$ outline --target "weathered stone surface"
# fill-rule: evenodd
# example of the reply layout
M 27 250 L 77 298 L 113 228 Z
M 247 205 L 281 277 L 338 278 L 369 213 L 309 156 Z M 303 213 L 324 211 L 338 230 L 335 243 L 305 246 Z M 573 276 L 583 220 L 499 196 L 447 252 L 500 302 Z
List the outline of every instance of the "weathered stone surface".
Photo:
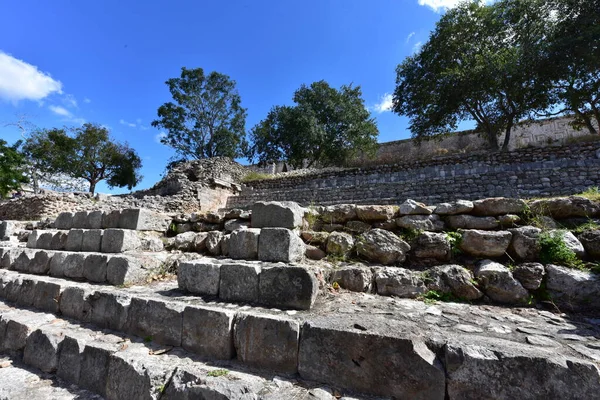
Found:
M 68 253 L 57 252 L 53 254 L 53 255 L 49 263 L 49 274 L 54 277 L 64 277 L 64 260 Z
M 89 229 L 101 229 L 102 227 L 103 213 L 102 211 L 97 210 L 95 211 L 90 211 L 87 216 L 84 228 Z
M 400 329 L 389 325 L 387 320 L 373 320 L 372 325 L 351 316 L 344 316 L 343 319 L 316 318 L 307 322 L 303 325 L 298 359 L 300 376 L 304 379 L 326 382 L 332 385 L 340 386 L 360 392 L 368 392 L 377 395 L 401 399 L 444 399 L 445 389 L 445 378 L 443 369 L 433 353 L 422 341 L 399 337 L 397 333 Z M 358 330 L 353 327 L 360 326 L 365 328 Z
M 294 232 L 285 228 L 263 228 L 260 233 L 258 248 L 258 259 L 262 261 L 273 262 L 283 262 L 292 263 L 302 261 L 305 250 L 305 245 L 301 238 Z
M 351 235 L 346 233 L 340 232 L 334 232 L 329 235 L 326 247 L 328 255 L 329 254 L 340 256 L 347 256 L 354 246 L 354 240 Z
M 357 214 L 356 205 L 352 204 L 340 204 L 324 207 L 323 208 L 320 213 L 320 217 L 323 222 L 327 224 L 342 224 L 346 222 L 357 218 Z
M 304 213 L 304 209 L 294 202 L 257 202 L 252 207 L 252 211 L 251 224 L 252 228 L 279 227 L 293 229 L 301 226 Z
M 100 252 L 102 244 L 103 231 L 100 229 L 89 229 L 84 231 L 81 249 L 81 251 L 90 252 Z
M 495 198 L 490 198 L 473 201 L 474 207 L 473 214 L 487 216 L 495 216 L 509 214 L 518 214 L 522 212 L 526 209 L 526 205 L 525 201 L 521 199 L 499 197 Z
M 466 253 L 473 256 L 482 257 L 501 257 L 506 251 L 511 241 L 512 235 L 509 231 L 497 231 L 497 232 L 478 230 L 465 230 L 461 232 L 462 238 L 459 244 L 459 248 Z
M 239 219 L 232 219 L 234 220 L 229 220 L 225 222 L 224 226 L 224 230 L 227 232 L 232 232 L 237 230 L 250 228 L 251 223 L 247 220 Z
M 446 203 L 441 203 L 436 206 L 434 213 L 440 215 L 449 215 L 464 214 L 468 213 L 472 211 L 474 207 L 473 201 L 463 200 L 455 200 L 457 201 Z
M 181 233 L 174 237 L 169 239 L 166 248 L 173 250 L 178 250 L 186 252 L 201 252 L 206 249 L 206 240 L 208 236 L 208 233 L 202 232 L 198 233 L 194 232 L 184 232 L 186 233 Z
M 428 207 L 423 203 L 417 202 L 411 199 L 407 199 L 405 202 L 400 205 L 398 211 L 399 215 L 427 215 L 432 214 L 432 209 Z
M 325 233 L 330 233 L 338 231 L 344 231 L 345 227 L 344 225 L 340 224 L 326 224 L 322 226 L 323 231 L 325 231 Z
M 327 253 L 318 247 L 311 245 L 307 244 L 306 246 L 305 244 L 305 255 L 307 259 L 314 260 L 320 260 L 326 257 Z
M 207 233 L 205 242 L 207 251 L 210 255 L 217 256 L 221 254 L 221 241 L 223 237 L 223 233 L 219 231 L 211 231 Z
M 585 249 L 583 245 L 572 232 L 568 231 L 552 231 L 549 233 L 553 234 L 553 232 L 561 232 L 558 234 L 562 234 L 562 239 L 565 244 L 567 248 L 574 252 L 577 257 L 581 258 L 585 258 Z
M 81 251 L 84 233 L 84 230 L 78 228 L 69 230 L 67 240 L 65 246 L 65 250 L 70 251 Z
M 145 251 L 156 252 L 160 252 L 164 250 L 164 244 L 162 240 L 162 237 L 158 236 L 155 232 L 145 232 L 140 234 L 140 242 L 141 240 L 140 250 Z
M 469 229 L 490 230 L 495 229 L 499 227 L 499 222 L 496 218 L 492 217 L 480 217 L 469 215 L 454 215 L 447 217 L 446 222 L 449 228 L 454 229 Z
M 24 271 L 27 272 L 37 274 L 47 274 L 49 270 L 50 261 L 53 255 L 52 253 L 44 250 L 39 250 L 41 251 L 36 251 L 34 256 Z
M 517 215 L 509 214 L 505 215 L 502 215 L 498 217 L 499 225 L 501 228 L 511 228 L 515 227 L 521 222 L 521 218 Z
M 87 227 L 87 220 L 88 212 L 86 211 L 78 211 L 73 215 L 72 224 L 72 229 L 86 229 Z
M 56 371 L 58 365 L 59 347 L 65 335 L 58 329 L 45 328 L 39 329 L 32 332 L 27 339 L 23 355 L 23 360 L 26 364 L 43 371 L 47 373 L 52 373 Z
M 144 257 L 144 258 L 128 256 L 113 256 L 109 258 L 107 265 L 106 280 L 112 285 L 129 285 L 144 282 L 148 275 L 159 266 L 160 262 L 159 260 L 152 257 Z
M 356 234 L 364 233 L 365 232 L 371 229 L 371 225 L 367 223 L 360 221 L 348 221 L 345 225 L 346 232 L 347 231 Z
M 59 378 L 76 385 L 79 382 L 81 365 L 81 358 L 84 346 L 85 346 L 85 341 L 77 337 L 71 333 L 69 336 L 65 337 L 61 344 L 60 348 L 59 359 L 56 374 Z
M 357 252 L 371 261 L 377 262 L 386 265 L 392 264 L 405 261 L 406 257 L 406 253 L 410 250 L 410 245 L 391 232 L 380 229 L 373 229 L 358 238 L 356 246 Z M 329 243 L 328 250 L 329 252 Z
M 123 229 L 127 229 L 145 231 L 166 231 L 170 219 L 166 215 L 145 209 L 126 209 L 121 211 L 119 222 L 119 227 Z
M 395 217 L 398 211 L 398 206 L 372 205 L 358 205 L 354 208 L 356 209 L 357 216 L 361 221 L 372 222 L 381 222 L 389 220 Z
M 441 290 L 445 292 L 448 291 L 458 298 L 469 301 L 481 298 L 483 294 L 473 283 L 473 278 L 470 272 L 464 267 L 457 265 L 444 265 L 433 268 L 428 271 L 428 278 L 432 279 L 438 287 L 433 288 L 431 283 L 428 284 L 429 288 L 433 290 Z
M 92 344 L 86 344 L 81 355 L 80 373 L 79 386 L 90 390 L 103 396 L 106 396 L 106 382 L 107 382 L 110 357 L 119 347 L 116 343 L 94 343 Z
M 63 272 L 65 277 L 72 278 L 84 278 L 83 269 L 85 259 L 85 255 L 76 253 L 69 253 L 65 258 L 63 262 Z
M 427 288 L 424 279 L 427 277 L 422 272 L 412 271 L 402 268 L 386 268 L 375 272 L 375 279 L 378 295 L 395 296 L 406 298 L 415 298 L 427 291 Z
M 112 229 L 105 229 L 102 238 L 101 247 L 102 253 L 121 253 L 126 251 L 139 249 L 141 245 L 141 242 L 136 232 L 128 229 Z
M 600 310 L 600 275 L 591 272 L 576 270 L 571 268 L 549 264 L 551 265 L 546 265 L 546 272 L 547 276 L 546 283 L 546 287 L 553 301 L 562 308 L 570 310 L 583 310 L 587 309 L 594 310 Z
M 206 307 L 190 306 L 185 308 L 183 315 L 182 342 L 182 347 L 201 356 L 221 360 L 227 360 L 233 358 L 235 354 L 235 350 L 233 344 L 233 323 L 235 315 L 234 311 L 210 309 Z
M 89 318 L 90 322 L 99 327 L 122 331 L 126 325 L 129 306 L 131 301 L 131 298 L 119 292 L 103 291 L 95 291 L 90 295 L 85 297 L 85 302 L 89 308 Z
M 66 244 L 68 237 L 68 232 L 58 231 L 53 236 L 50 245 L 50 249 L 53 250 L 65 250 Z
M 40 231 L 38 230 L 33 230 L 28 237 L 27 242 L 27 248 L 36 248 L 37 241 L 40 234 Z
M 74 286 L 64 288 L 60 300 L 60 312 L 66 317 L 73 318 L 84 323 L 90 321 L 91 306 L 88 302 L 89 291 L 83 288 Z
M 94 282 L 106 282 L 107 278 L 107 274 L 108 256 L 100 254 L 89 254 L 85 259 L 83 267 L 83 273 L 84 277 L 87 281 Z
M 432 214 L 434 215 L 407 215 L 396 219 L 396 223 L 398 227 L 408 229 L 420 230 L 427 231 L 440 231 L 444 229 L 444 223 L 438 215 Z
M 475 275 L 482 287 L 485 294 L 493 300 L 500 303 L 511 304 L 522 303 L 526 301 L 529 295 L 528 291 L 514 278 L 510 270 L 501 264 L 488 260 L 482 260 L 475 271 Z
M 545 275 L 545 270 L 543 265 L 538 263 L 525 263 L 517 265 L 512 272 L 514 277 L 518 280 L 525 289 L 532 290 L 537 290 L 540 286 Z
M 541 248 L 539 241 L 539 236 L 542 231 L 538 228 L 531 226 L 522 227 L 510 230 L 513 236 L 508 250 L 510 255 L 518 260 L 533 261 L 538 259 Z
M 35 248 L 40 249 L 44 249 L 49 250 L 51 247 L 52 240 L 55 233 L 56 232 L 50 231 L 42 231 L 38 234 L 36 243 Z
M 592 217 L 598 215 L 600 212 L 600 205 L 586 198 L 578 196 L 571 196 L 569 197 L 537 200 L 530 203 L 530 207 L 531 211 L 537 214 L 541 214 L 548 215 L 554 218 L 559 219 L 578 217 Z
M 299 267 L 280 265 L 272 267 L 265 267 L 261 270 L 259 285 L 259 303 L 281 308 L 306 309 L 311 308 L 315 301 L 318 293 L 319 284 L 314 274 L 305 268 Z
M 236 208 L 230 210 L 225 213 L 224 218 L 225 219 L 229 220 L 230 219 L 239 219 L 250 220 L 251 216 L 251 212 L 247 210 L 244 210 Z
M 250 228 L 252 229 L 241 230 L 231 233 L 228 242 L 228 256 L 234 259 L 238 259 L 253 260 L 258 258 L 258 248 L 259 236 L 261 231 L 260 229 Z
M 259 295 L 259 276 L 261 272 L 261 265 L 254 263 L 250 264 L 246 263 L 226 263 L 221 266 L 220 271 L 219 298 L 228 301 L 257 302 Z
M 334 270 L 329 278 L 330 282 L 337 282 L 338 285 L 344 289 L 357 292 L 368 292 L 372 289 L 374 281 L 374 275 L 371 269 L 366 267 L 347 266 Z
M 591 257 L 598 258 L 600 257 L 600 230 L 588 230 L 579 235 L 579 239 L 586 251 Z
M 262 316 L 250 314 L 241 314 L 236 317 L 234 328 L 234 342 L 238 359 L 246 364 L 292 374 L 297 372 L 298 364 L 298 351 L 300 331 L 299 323 L 297 321 L 274 316 Z
M 424 232 L 417 236 L 413 242 L 411 252 L 416 258 L 423 259 L 431 259 L 442 262 L 450 260 L 452 254 L 450 242 L 446 234 L 444 233 Z
M 220 274 L 221 265 L 216 263 L 209 259 L 198 260 L 200 261 L 186 262 L 181 262 L 178 267 L 177 276 L 179 288 L 196 294 L 205 295 L 217 296 L 219 292 Z
M 54 223 L 54 226 L 56 229 L 67 230 L 71 229 L 73 226 L 73 217 L 74 217 L 73 213 L 69 212 L 63 212 L 59 214 Z
M 230 234 L 226 235 L 224 235 L 221 240 L 221 254 L 224 256 L 229 256 L 229 248 Z
M 57 283 L 42 281 L 38 281 L 35 285 L 34 295 L 32 303 L 33 307 L 39 310 L 55 313 L 59 313 L 59 301 L 61 297 L 61 286 Z
M 302 239 L 308 244 L 311 244 L 317 246 L 325 246 L 330 234 L 326 232 L 320 232 L 310 231 L 302 231 L 301 234 Z
M 137 336 L 166 345 L 181 346 L 183 306 L 179 304 L 166 302 L 155 300 L 146 300 L 139 298 L 132 298 L 128 313 L 126 327 L 126 331 Z
M 111 210 L 113 211 L 106 212 L 103 214 L 102 221 L 102 228 L 104 229 L 115 228 L 119 228 L 120 222 L 121 210 Z

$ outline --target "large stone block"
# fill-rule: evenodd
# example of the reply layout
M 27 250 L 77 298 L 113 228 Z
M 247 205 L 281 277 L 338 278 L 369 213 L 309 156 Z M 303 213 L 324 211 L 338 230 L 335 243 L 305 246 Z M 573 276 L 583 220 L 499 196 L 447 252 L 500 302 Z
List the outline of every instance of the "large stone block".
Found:
M 73 253 L 69 253 L 65 258 L 63 262 L 63 269 L 65 277 L 74 278 L 84 278 L 83 269 L 86 254 Z
M 166 345 L 181 346 L 183 311 L 184 306 L 179 304 L 138 298 L 133 298 L 129 307 L 128 316 L 126 327 L 127 332 L 158 343 Z
M 105 229 L 102 238 L 101 251 L 105 253 L 121 253 L 126 251 L 139 249 L 141 245 L 141 241 L 135 231 L 124 229 L 112 229 Z
M 41 231 L 37 237 L 35 248 L 40 249 L 44 249 L 49 250 L 51 247 L 52 240 L 55 233 L 54 231 Z
M 26 249 L 17 254 L 12 264 L 12 269 L 19 271 L 27 272 L 29 269 L 29 267 L 37 252 L 34 250 Z
M 524 212 L 526 208 L 526 204 L 524 200 L 520 199 L 499 197 L 497 198 L 490 198 L 478 200 L 473 202 L 474 208 L 473 213 L 477 215 L 491 216 L 495 216 L 509 214 L 518 214 Z
M 349 266 L 345 267 L 337 268 L 330 274 L 330 282 L 335 282 L 341 287 L 348 290 L 356 292 L 369 292 L 373 286 L 374 280 L 374 275 L 370 268 L 354 266 Z
M 360 318 L 345 316 L 341 318 L 322 317 L 307 322 L 302 326 L 298 362 L 300 376 L 304 379 L 318 381 L 360 392 L 400 399 L 445 399 L 445 373 L 435 354 L 421 340 L 400 337 L 397 333 L 403 330 L 399 327 L 394 327 L 392 322 L 386 319 L 364 321 Z
M 23 271 L 35 274 L 48 274 L 51 258 L 53 257 L 53 253 L 45 250 L 40 250 L 35 252 L 33 259 L 29 263 L 27 268 Z
M 33 306 L 34 308 L 48 312 L 55 313 L 59 313 L 59 302 L 61 295 L 61 286 L 58 284 L 53 282 L 37 281 L 34 289 Z
M 260 275 L 259 288 L 259 303 L 275 307 L 299 309 L 310 309 L 314 303 L 317 295 L 319 285 L 317 280 L 312 272 L 304 268 L 281 265 L 277 265 L 269 268 L 263 268 Z
M 65 287 L 59 301 L 60 311 L 65 317 L 69 317 L 81 322 L 88 322 L 90 319 L 91 306 L 88 300 L 90 292 L 84 288 L 75 286 Z
M 463 230 L 459 248 L 467 254 L 478 257 L 500 257 L 504 255 L 507 250 L 512 238 L 512 234 L 507 231 L 494 231 L 472 230 Z
M 183 313 L 182 344 L 183 348 L 204 357 L 222 360 L 227 360 L 233 358 L 235 354 L 233 343 L 233 324 L 235 313 L 229 310 L 219 310 L 195 306 L 187 306 Z
M 103 213 L 102 211 L 97 210 L 93 211 L 89 211 L 86 220 L 85 228 L 88 229 L 102 229 Z
M 499 221 L 494 217 L 481 217 L 469 215 L 452 215 L 446 218 L 447 225 L 452 229 L 470 229 L 491 230 L 499 228 Z
M 90 229 L 84 231 L 82 242 L 81 251 L 90 252 L 100 252 L 102 243 L 103 231 L 100 229 Z
M 228 254 L 230 258 L 237 259 L 253 260 L 258 258 L 258 242 L 261 229 L 251 229 L 241 230 L 231 233 L 228 242 Z
M 65 337 L 61 344 L 60 348 L 59 359 L 56 374 L 58 377 L 66 381 L 77 385 L 79 382 L 81 366 L 81 359 L 84 347 L 86 342 L 76 337 L 70 332 L 69 336 Z
M 52 257 L 49 264 L 49 272 L 50 276 L 57 277 L 64 277 L 64 272 L 65 266 L 64 261 L 68 254 L 63 252 L 55 252 Z
M 90 321 L 94 324 L 102 328 L 112 329 L 118 331 L 122 331 L 127 321 L 128 310 L 131 302 L 131 298 L 119 292 L 107 291 L 95 291 L 86 299 L 91 309 Z
M 119 210 L 111 210 L 113 211 L 106 212 L 103 214 L 102 221 L 102 229 L 117 228 L 121 227 L 120 226 L 120 221 L 121 211 Z
M 99 254 L 89 254 L 85 259 L 83 268 L 83 272 L 84 278 L 88 281 L 101 283 L 107 281 L 107 268 L 109 257 L 105 255 Z
M 68 233 L 67 242 L 66 240 L 65 250 L 70 251 L 81 251 L 83 241 L 84 231 L 83 229 L 71 229 Z
M 129 285 L 143 282 L 151 272 L 155 265 L 145 265 L 143 261 L 134 257 L 126 256 L 114 256 L 109 258 L 107 265 L 106 280 L 112 285 Z
M 23 363 L 47 373 L 51 373 L 55 372 L 58 366 L 59 352 L 59 347 L 64 337 L 64 333 L 60 329 L 47 327 L 49 328 L 38 329 L 30 334 L 27 340 L 23 355 Z
M 546 287 L 554 302 L 558 304 L 562 309 L 575 310 L 592 310 L 597 312 L 600 308 L 600 274 L 595 273 L 588 271 L 582 271 L 562 266 L 554 265 L 546 265 Z
M 259 276 L 262 267 L 258 264 L 232 263 L 221 265 L 220 273 L 219 298 L 227 301 L 258 302 L 259 292 Z
M 299 323 L 293 320 L 275 316 L 263 316 L 251 314 L 239 314 L 236 318 L 234 329 L 234 341 L 238 359 L 246 364 L 262 368 L 266 368 L 280 372 L 292 374 L 297 372 L 298 364 L 298 351 L 300 331 Z
M 88 225 L 87 221 L 88 213 L 87 211 L 78 211 L 73 215 L 72 224 L 72 228 L 79 229 L 86 229 Z
M 66 244 L 68 237 L 68 232 L 61 231 L 57 231 L 53 236 L 50 245 L 50 249 L 53 250 L 65 250 Z
M 14 234 L 16 226 L 14 222 L 12 221 L 0 221 L 0 241 L 3 240 L 8 240 L 10 236 Z
M 393 233 L 382 229 L 372 229 L 359 237 L 357 241 L 356 248 L 358 253 L 369 260 L 387 265 L 405 261 L 406 257 L 406 253 L 410 250 L 411 246 Z M 328 251 L 330 246 L 328 241 Z
M 496 302 L 510 304 L 524 303 L 528 299 L 529 293 L 513 276 L 510 270 L 501 264 L 488 260 L 483 260 L 479 265 L 475 272 L 475 276 L 483 289 L 486 295 Z
M 67 230 L 71 229 L 73 226 L 73 217 L 74 217 L 73 213 L 69 212 L 63 212 L 59 214 L 54 223 L 54 226 L 56 229 Z
M 304 213 L 304 209 L 294 202 L 257 202 L 252 206 L 251 226 L 254 228 L 277 227 L 293 229 L 301 226 Z
M 116 344 L 110 343 L 95 343 L 86 344 L 81 355 L 80 373 L 79 386 L 92 391 L 102 396 L 106 396 L 106 385 L 108 376 L 110 357 L 120 347 Z
M 40 230 L 34 229 L 29 235 L 27 239 L 27 248 L 36 248 L 38 238 L 41 232 Z
M 275 262 L 283 262 L 292 263 L 302 261 L 305 250 L 305 245 L 301 238 L 294 232 L 285 228 L 263 228 L 260 233 L 258 249 L 258 257 L 260 261 Z
M 220 272 L 221 265 L 216 263 L 209 259 L 203 259 L 198 261 L 185 262 L 181 262 L 178 267 L 177 276 L 179 288 L 195 294 L 216 296 L 219 294 Z
M 170 219 L 166 215 L 144 209 L 126 209 L 121 211 L 119 227 L 123 229 L 139 230 L 144 231 L 166 231 Z

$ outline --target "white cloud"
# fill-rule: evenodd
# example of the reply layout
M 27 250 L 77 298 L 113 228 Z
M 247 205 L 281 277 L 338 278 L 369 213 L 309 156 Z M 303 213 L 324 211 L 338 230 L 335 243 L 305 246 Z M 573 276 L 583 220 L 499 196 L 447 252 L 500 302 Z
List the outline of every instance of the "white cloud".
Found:
M 166 133 L 162 132 L 158 133 L 160 134 L 155 135 L 155 141 L 160 144 L 162 144 L 161 141 L 161 139 L 165 138 L 167 136 Z
M 381 98 L 379 103 L 378 103 L 374 106 L 374 110 L 379 113 L 388 112 L 386 111 L 391 111 L 393 104 L 393 95 L 388 93 L 385 93 Z
M 74 96 L 70 94 L 66 94 L 64 98 L 63 99 L 63 103 L 70 107 L 78 108 L 78 103 L 75 97 L 76 96 Z
M 33 100 L 38 101 L 43 99 L 54 92 L 62 94 L 62 83 L 53 79 L 49 74 L 39 71 L 37 67 L 15 58 L 10 55 L 0 51 L 0 99 L 7 101 L 16 102 L 22 100 Z
M 405 43 L 408 44 L 410 40 L 415 34 L 415 32 L 411 32 L 406 38 Z
M 72 113 L 65 108 L 60 106 L 57 106 L 51 105 L 47 107 L 53 112 L 58 115 L 66 117 L 72 117 Z
M 436 12 L 440 12 L 455 7 L 466 0 L 418 0 L 418 5 L 425 6 L 429 7 Z M 494 0 L 470 0 L 473 1 L 478 1 L 488 3 L 490 3 Z
M 120 119 L 119 122 L 121 124 L 129 127 L 134 128 L 137 126 L 135 123 L 128 122 L 123 119 Z
M 84 98 L 83 102 L 87 104 L 91 103 L 91 100 L 90 99 L 86 97 L 87 98 Z
M 412 49 L 413 53 L 418 53 L 420 50 L 422 46 L 422 42 L 418 41 L 420 42 L 418 42 L 414 44 Z

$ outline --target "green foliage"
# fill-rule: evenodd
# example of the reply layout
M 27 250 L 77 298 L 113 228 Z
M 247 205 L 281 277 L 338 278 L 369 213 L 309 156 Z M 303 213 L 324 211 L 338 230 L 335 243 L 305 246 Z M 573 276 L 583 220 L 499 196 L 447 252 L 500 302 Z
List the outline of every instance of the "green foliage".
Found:
M 541 248 L 540 253 L 540 261 L 544 264 L 558 264 L 580 269 L 584 268 L 583 262 L 577 258 L 576 254 L 570 249 L 568 247 L 564 241 L 564 231 L 554 231 L 552 232 L 542 232 L 539 237 L 539 243 Z
M 460 248 L 460 244 L 462 241 L 462 235 L 458 232 L 446 232 L 446 237 L 450 244 L 451 248 L 451 252 L 453 256 L 458 256 L 456 255 L 462 254 L 462 250 Z
M 331 87 L 323 80 L 307 86 L 303 85 L 295 93 L 293 99 L 295 106 L 275 106 L 269 113 L 266 118 L 257 124 L 251 131 L 252 144 L 247 153 L 248 159 L 252 161 L 257 159 L 259 163 L 270 163 L 284 160 L 295 167 L 302 167 L 306 161 L 309 167 L 315 164 L 321 166 L 343 165 L 360 153 L 372 154 L 376 151 L 378 130 L 374 120 L 365 106 L 360 87 L 344 84 L 339 90 Z
M 40 169 L 53 173 L 61 173 L 76 179 L 83 179 L 89 183 L 89 191 L 93 193 L 98 182 L 105 180 L 109 187 L 126 187 L 131 190 L 143 178 L 137 173 L 142 165 L 140 157 L 127 143 L 119 143 L 111 140 L 108 129 L 99 125 L 88 123 L 81 127 L 73 129 L 70 136 L 65 129 L 54 129 L 38 131 L 27 140 L 24 147 L 25 154 L 32 159 Z
M 399 235 L 402 239 L 409 243 L 411 242 L 424 232 L 423 231 L 423 230 L 411 228 L 401 228 Z
M 158 112 L 159 119 L 153 121 L 151 126 L 167 130 L 166 136 L 160 142 L 173 148 L 182 159 L 200 159 L 221 156 L 233 158 L 240 156 L 247 145 L 245 138 L 245 129 L 246 109 L 241 107 L 241 99 L 236 88 L 236 82 L 226 75 L 213 71 L 206 76 L 202 68 L 190 69 L 183 67 L 180 77 L 169 79 L 166 83 L 172 95 L 174 102 L 168 102 L 159 107 Z
M 458 300 L 453 294 L 449 293 L 445 293 L 434 290 L 430 290 L 421 296 L 419 298 L 427 304 L 432 304 L 439 301 L 444 302 L 453 302 Z
M 27 178 L 24 174 L 25 160 L 23 154 L 18 150 L 21 144 L 20 140 L 12 146 L 8 146 L 6 141 L 0 139 L 0 198 L 6 198 L 10 192 L 19 190 L 22 184 L 29 182 Z
M 578 226 L 574 229 L 573 228 L 572 232 L 578 235 L 588 231 L 595 230 L 599 230 L 600 228 L 600 224 L 592 220 L 589 220 L 589 221 L 583 224 Z
M 273 179 L 274 177 L 273 175 L 254 171 L 250 171 L 243 179 L 242 177 L 242 182 L 247 183 L 245 182 L 250 182 L 254 181 L 263 180 Z
M 218 377 L 227 375 L 230 372 L 226 369 L 216 369 L 218 370 L 214 370 L 207 373 L 207 376 L 214 377 Z
M 580 196 L 581 196 L 593 201 L 600 201 L 600 189 L 597 187 L 590 187 L 583 192 L 575 195 Z

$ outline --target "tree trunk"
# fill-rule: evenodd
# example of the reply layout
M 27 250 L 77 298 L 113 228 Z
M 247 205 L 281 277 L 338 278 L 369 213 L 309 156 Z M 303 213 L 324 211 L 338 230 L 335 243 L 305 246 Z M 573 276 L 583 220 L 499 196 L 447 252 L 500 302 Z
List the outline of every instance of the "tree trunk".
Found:
M 490 150 L 495 151 L 493 152 L 498 151 L 498 141 L 496 132 L 492 132 L 489 128 L 486 133 L 487 134 L 487 138 Z
M 594 135 L 598 133 L 594 127 L 592 123 L 590 118 L 584 113 L 583 113 L 576 109 L 575 111 L 578 116 L 584 123 L 587 128 L 590 132 L 590 133 Z
M 600 109 L 593 107 L 593 111 L 596 121 L 598 127 L 600 132 Z
M 93 196 L 95 192 L 95 189 L 97 182 L 95 181 L 90 181 L 90 186 L 89 191 Z
M 509 124 L 508 122 L 505 132 L 505 136 L 503 144 L 501 151 L 504 152 L 508 151 L 508 147 L 510 140 L 511 136 L 511 132 L 513 124 L 511 121 Z

